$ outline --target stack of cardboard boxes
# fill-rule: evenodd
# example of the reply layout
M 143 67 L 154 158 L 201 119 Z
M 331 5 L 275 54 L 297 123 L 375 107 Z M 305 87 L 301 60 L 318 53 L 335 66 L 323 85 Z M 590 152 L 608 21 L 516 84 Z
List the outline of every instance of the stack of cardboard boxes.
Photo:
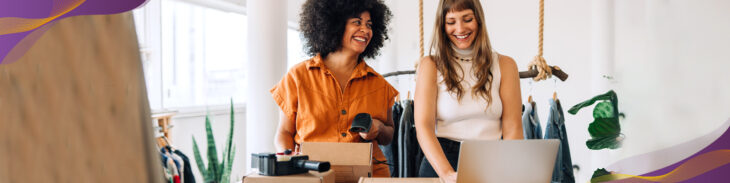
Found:
M 243 178 L 243 183 L 359 183 L 414 183 L 418 182 L 431 183 L 439 183 L 439 178 L 370 178 L 372 175 L 372 155 L 373 147 L 372 143 L 345 143 L 323 142 L 306 142 L 301 144 L 301 153 L 309 156 L 309 160 L 322 161 L 329 161 L 331 165 L 330 171 L 324 172 L 320 172 L 310 171 L 309 173 L 283 176 L 262 176 L 257 173 L 253 173 Z

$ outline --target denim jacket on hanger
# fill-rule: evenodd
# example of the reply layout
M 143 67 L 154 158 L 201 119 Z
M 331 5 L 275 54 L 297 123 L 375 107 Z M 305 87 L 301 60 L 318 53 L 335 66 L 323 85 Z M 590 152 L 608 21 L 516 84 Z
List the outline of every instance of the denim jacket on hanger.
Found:
M 573 172 L 572 163 L 568 141 L 568 138 L 566 133 L 565 122 L 563 111 L 561 106 L 559 100 L 549 99 L 550 105 L 550 111 L 547 123 L 546 130 L 545 139 L 559 139 L 560 143 L 558 151 L 557 158 L 553 173 L 552 182 L 569 183 L 574 183 L 575 180 Z
M 522 122 L 524 138 L 527 139 L 541 139 L 542 137 L 542 132 L 541 127 L 537 113 L 536 106 L 535 102 L 531 102 L 526 105 L 524 105 L 524 110 L 522 118 Z

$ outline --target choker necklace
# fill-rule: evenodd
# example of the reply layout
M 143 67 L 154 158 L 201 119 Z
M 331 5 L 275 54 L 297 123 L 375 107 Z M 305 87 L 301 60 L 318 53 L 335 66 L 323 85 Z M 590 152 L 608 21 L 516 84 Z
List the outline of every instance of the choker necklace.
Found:
M 472 58 L 464 58 L 456 56 L 454 56 L 455 59 L 459 61 L 468 62 L 472 61 Z
M 452 44 L 451 47 L 453 50 L 454 55 L 453 55 L 457 61 L 468 62 L 472 61 L 475 53 L 474 52 L 474 48 L 472 47 L 470 47 L 466 49 L 460 49 L 456 47 L 456 46 Z

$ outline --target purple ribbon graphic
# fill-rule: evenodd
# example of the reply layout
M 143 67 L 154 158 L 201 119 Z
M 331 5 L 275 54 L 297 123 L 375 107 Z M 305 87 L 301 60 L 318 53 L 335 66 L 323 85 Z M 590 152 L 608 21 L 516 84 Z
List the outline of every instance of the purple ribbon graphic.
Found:
M 114 14 L 129 11 L 143 4 L 146 0 L 4 0 L 0 2 L 0 64 L 12 63 L 24 55 L 27 50 L 31 47 L 40 36 L 58 20 L 71 16 L 84 15 Z

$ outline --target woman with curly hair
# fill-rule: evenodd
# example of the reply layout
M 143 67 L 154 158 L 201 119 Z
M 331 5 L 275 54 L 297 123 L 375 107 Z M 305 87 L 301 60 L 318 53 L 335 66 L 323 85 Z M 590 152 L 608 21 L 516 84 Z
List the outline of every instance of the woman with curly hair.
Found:
M 375 58 L 387 37 L 387 25 L 392 14 L 381 0 L 309 0 L 303 3 L 300 24 L 300 30 L 305 43 L 305 52 L 314 57 L 292 67 L 279 83 L 270 90 L 275 101 L 281 109 L 280 120 L 275 139 L 275 144 L 278 151 L 290 149 L 296 150 L 296 145 L 306 142 L 352 142 L 373 141 L 373 177 L 389 177 L 389 167 L 383 163 L 386 159 L 377 144 L 385 145 L 391 142 L 393 134 L 393 123 L 390 109 L 398 92 L 380 75 L 365 63 L 364 58 Z M 349 129 L 355 116 L 360 113 L 369 113 L 373 119 L 369 132 L 350 132 Z
M 478 0 L 441 0 L 437 10 L 433 39 L 430 52 L 434 55 L 424 57 L 420 62 L 417 74 L 414 113 L 418 140 L 425 156 L 419 170 L 419 177 L 440 177 L 447 182 L 455 182 L 461 140 L 523 139 L 521 123 L 521 101 L 518 71 L 515 61 L 510 57 L 499 54 L 493 50 L 490 44 L 484 20 L 484 13 Z

